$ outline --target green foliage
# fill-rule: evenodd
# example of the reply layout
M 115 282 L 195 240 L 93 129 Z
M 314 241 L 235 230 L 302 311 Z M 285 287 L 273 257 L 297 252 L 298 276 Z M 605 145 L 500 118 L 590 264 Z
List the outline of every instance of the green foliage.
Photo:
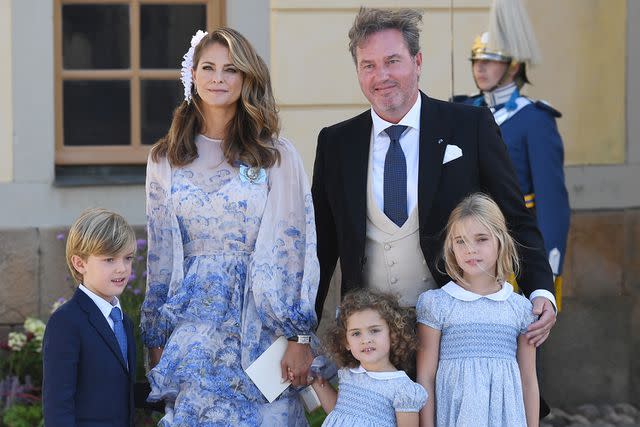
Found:
M 42 408 L 40 404 L 32 405 L 14 404 L 4 411 L 2 422 L 3 420 L 5 427 L 39 427 L 44 426 Z
M 316 409 L 316 410 L 306 414 L 307 420 L 309 423 L 310 427 L 320 427 L 322 424 L 327 415 L 321 406 L 320 408 Z
M 39 386 L 42 381 L 42 342 L 45 325 L 41 320 L 30 317 L 25 320 L 23 327 L 23 331 L 16 331 L 9 333 L 8 339 L 0 344 L 0 380 L 10 376 L 16 376 L 21 381 L 25 381 L 28 375 L 34 384 Z
M 42 381 L 42 341 L 46 324 L 39 319 L 30 317 L 25 320 L 22 330 L 9 333 L 7 341 L 0 342 L 0 408 L 4 410 L 0 424 L 9 427 L 34 427 L 42 425 L 41 389 Z

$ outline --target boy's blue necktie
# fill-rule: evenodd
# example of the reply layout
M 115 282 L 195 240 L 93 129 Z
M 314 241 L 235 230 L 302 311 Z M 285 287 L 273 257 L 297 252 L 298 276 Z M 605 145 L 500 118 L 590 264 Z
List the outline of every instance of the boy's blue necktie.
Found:
M 400 227 L 406 222 L 408 216 L 407 211 L 407 169 L 405 156 L 399 142 L 400 137 L 407 127 L 402 125 L 393 125 L 384 130 L 391 140 L 385 159 L 384 170 L 384 186 L 383 190 L 384 212 L 387 217 Z
M 117 307 L 113 307 L 110 313 L 109 317 L 113 320 L 114 324 L 114 332 L 120 348 L 125 363 L 128 363 L 127 352 L 127 339 L 122 319 L 122 315 L 121 310 Z

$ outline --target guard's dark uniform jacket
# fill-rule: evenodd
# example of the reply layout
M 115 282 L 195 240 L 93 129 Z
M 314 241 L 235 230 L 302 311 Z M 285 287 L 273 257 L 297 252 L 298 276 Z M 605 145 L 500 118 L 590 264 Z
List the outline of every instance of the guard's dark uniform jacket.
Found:
M 527 207 L 535 209 L 538 226 L 543 236 L 546 251 L 552 270 L 556 276 L 560 276 L 565 255 L 570 216 L 568 196 L 565 185 L 563 164 L 564 160 L 563 144 L 556 125 L 556 118 L 562 114 L 543 101 L 535 101 L 516 94 L 509 102 L 491 108 L 511 157 Z M 483 96 L 481 94 L 474 96 L 455 96 L 453 101 L 479 106 L 486 106 Z

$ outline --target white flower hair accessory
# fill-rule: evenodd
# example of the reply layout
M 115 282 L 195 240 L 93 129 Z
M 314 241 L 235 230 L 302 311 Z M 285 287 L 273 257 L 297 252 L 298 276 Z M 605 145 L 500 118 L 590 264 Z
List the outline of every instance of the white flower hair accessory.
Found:
M 192 97 L 191 91 L 193 83 L 192 80 L 193 59 L 195 48 L 208 33 L 207 31 L 198 30 L 191 40 L 190 47 L 183 57 L 181 73 L 181 78 L 184 88 L 184 94 L 185 100 L 189 103 Z

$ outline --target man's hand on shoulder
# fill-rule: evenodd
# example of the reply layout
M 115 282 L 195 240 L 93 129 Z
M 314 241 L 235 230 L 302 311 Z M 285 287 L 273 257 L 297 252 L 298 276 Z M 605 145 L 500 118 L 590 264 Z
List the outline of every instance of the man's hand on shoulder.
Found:
M 529 325 L 526 335 L 529 343 L 538 347 L 549 337 L 551 329 L 552 329 L 556 322 L 556 312 L 552 303 L 550 300 L 544 297 L 537 297 L 533 299 L 533 314 L 540 317 L 537 321 Z

